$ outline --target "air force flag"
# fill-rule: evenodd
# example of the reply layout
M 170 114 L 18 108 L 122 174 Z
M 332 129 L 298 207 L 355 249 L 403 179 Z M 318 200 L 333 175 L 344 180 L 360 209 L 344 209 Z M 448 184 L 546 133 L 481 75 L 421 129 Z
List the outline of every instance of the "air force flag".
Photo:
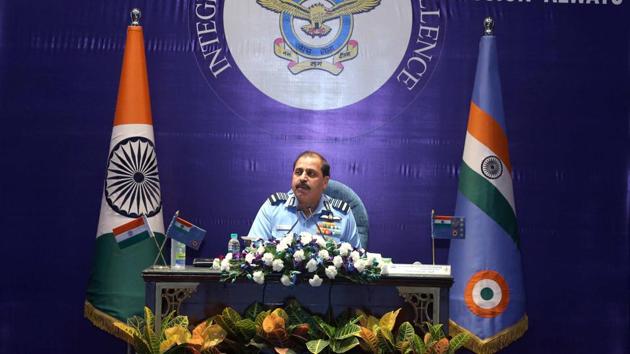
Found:
M 450 293 L 451 334 L 466 332 L 472 335 L 466 346 L 477 353 L 494 353 L 522 336 L 527 329 L 528 319 L 525 310 L 525 295 L 521 265 L 521 258 L 512 185 L 512 167 L 510 163 L 497 62 L 496 44 L 494 35 L 484 35 L 480 41 L 478 62 L 460 173 L 455 215 L 466 217 L 466 239 L 452 239 L 449 255 L 455 281 Z

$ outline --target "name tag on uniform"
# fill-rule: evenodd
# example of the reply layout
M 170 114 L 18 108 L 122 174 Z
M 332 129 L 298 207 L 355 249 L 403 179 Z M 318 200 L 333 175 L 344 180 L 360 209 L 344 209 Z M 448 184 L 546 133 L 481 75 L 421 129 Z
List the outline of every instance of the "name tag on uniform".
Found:
M 290 230 L 292 225 L 279 224 L 276 226 L 276 230 L 279 231 L 288 231 Z

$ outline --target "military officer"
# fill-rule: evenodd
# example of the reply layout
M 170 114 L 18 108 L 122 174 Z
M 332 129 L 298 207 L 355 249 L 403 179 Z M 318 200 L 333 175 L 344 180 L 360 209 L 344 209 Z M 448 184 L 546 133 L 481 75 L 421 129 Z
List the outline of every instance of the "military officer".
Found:
M 330 166 L 322 155 L 313 151 L 305 151 L 299 155 L 294 162 L 291 189 L 290 193 L 274 193 L 265 202 L 259 210 L 248 234 L 252 238 L 257 237 L 267 239 L 272 236 L 278 239 L 290 233 L 308 232 L 314 235 L 321 235 L 327 238 L 330 237 L 338 241 L 350 243 L 355 248 L 361 247 L 355 220 L 349 205 L 345 202 L 323 194 L 330 178 Z

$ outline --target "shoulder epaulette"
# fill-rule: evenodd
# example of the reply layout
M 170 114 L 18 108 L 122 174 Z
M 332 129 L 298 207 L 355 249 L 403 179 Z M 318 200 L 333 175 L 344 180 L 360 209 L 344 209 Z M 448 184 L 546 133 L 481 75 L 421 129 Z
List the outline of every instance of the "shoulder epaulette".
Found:
M 289 197 L 287 193 L 281 192 L 276 192 L 278 193 L 274 193 L 268 198 L 270 202 L 272 205 L 276 205 L 287 201 Z
M 347 213 L 350 208 L 350 205 L 346 202 L 342 200 L 338 199 L 331 198 L 329 201 L 330 205 L 334 208 L 338 210 L 344 212 L 342 213 Z

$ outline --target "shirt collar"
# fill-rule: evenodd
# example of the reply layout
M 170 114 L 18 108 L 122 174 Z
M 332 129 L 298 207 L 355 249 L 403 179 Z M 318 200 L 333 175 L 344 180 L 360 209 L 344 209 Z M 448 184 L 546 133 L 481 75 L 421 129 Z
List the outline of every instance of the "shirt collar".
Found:
M 331 208 L 329 202 L 330 197 L 323 193 L 317 206 L 313 212 L 313 215 L 318 214 L 331 212 Z M 288 192 L 289 199 L 288 197 L 287 201 L 283 204 L 287 208 L 297 208 L 298 204 L 298 201 L 294 194 L 292 190 Z

